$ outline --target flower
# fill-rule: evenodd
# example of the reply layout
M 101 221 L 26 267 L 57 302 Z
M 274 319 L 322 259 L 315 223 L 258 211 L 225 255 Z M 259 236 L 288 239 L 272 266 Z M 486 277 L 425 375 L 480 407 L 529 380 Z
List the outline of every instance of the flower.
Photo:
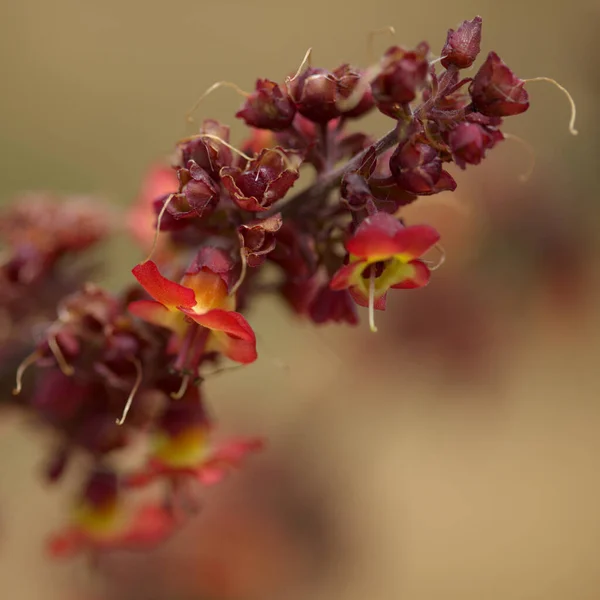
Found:
M 250 267 L 257 267 L 264 263 L 268 254 L 275 248 L 276 242 L 275 234 L 282 227 L 282 220 L 280 212 L 265 219 L 258 219 L 242 225 L 238 226 L 238 235 L 241 247 L 247 262 Z
M 464 169 L 467 164 L 478 165 L 485 156 L 487 150 L 492 148 L 497 142 L 504 139 L 502 133 L 498 130 L 476 122 L 463 122 L 451 131 L 448 137 L 448 144 L 451 150 L 454 161 L 460 168 Z
M 371 329 L 375 330 L 372 315 L 373 309 L 385 310 L 387 292 L 390 288 L 399 289 L 411 289 L 423 287 L 428 283 L 430 276 L 430 269 L 420 257 L 436 244 L 440 237 L 435 229 L 426 225 L 405 226 L 390 214 L 380 212 L 365 219 L 345 245 L 350 261 L 335 273 L 330 283 L 331 290 L 348 290 L 358 305 L 369 306 Z
M 413 139 L 400 144 L 389 159 L 389 166 L 392 176 L 399 187 L 408 192 L 419 195 L 429 195 L 445 191 L 453 191 L 456 187 L 456 183 L 450 174 L 442 168 L 442 162 L 438 150 L 427 144 L 421 143 Z
M 275 82 L 265 79 L 257 79 L 256 84 L 256 90 L 248 96 L 242 108 L 236 113 L 236 117 L 243 119 L 247 126 L 274 131 L 278 131 L 288 128 L 294 119 L 296 108 L 287 93 Z
M 478 16 L 470 21 L 463 21 L 456 31 L 452 29 L 448 29 L 447 39 L 441 53 L 442 58 L 441 62 L 444 67 L 448 68 L 452 65 L 460 69 L 467 68 L 472 65 L 480 51 L 482 21 L 481 17 Z
M 220 174 L 223 185 L 230 194 L 233 200 L 241 209 L 256 212 L 266 211 L 276 201 L 283 198 L 299 177 L 299 168 L 302 160 L 299 154 L 277 147 L 272 149 L 263 149 L 243 170 L 238 167 L 225 167 L 221 170 Z
M 233 311 L 236 299 L 228 294 L 228 278 L 231 266 L 229 257 L 222 251 L 212 248 L 204 248 L 178 284 L 162 276 L 154 262 L 148 261 L 136 266 L 132 272 L 141 285 L 154 300 L 140 300 L 132 302 L 128 307 L 131 313 L 149 322 L 172 330 L 179 339 L 183 338 L 191 321 L 209 330 L 212 334 L 206 345 L 207 350 L 212 349 L 220 352 L 232 360 L 242 363 L 252 363 L 256 358 L 256 339 L 253 330 L 242 315 Z
M 402 106 L 415 100 L 418 91 L 425 83 L 429 68 L 427 57 L 429 46 L 423 41 L 412 52 L 397 46 L 390 47 L 384 55 L 381 61 L 381 70 L 371 83 L 371 87 L 374 100 L 379 110 L 388 116 L 396 118 L 403 112 Z
M 194 393 L 181 401 L 170 403 L 162 415 L 152 438 L 153 449 L 150 459 L 142 470 L 131 475 L 126 480 L 126 485 L 133 487 L 142 487 L 160 477 L 172 478 L 175 482 L 181 477 L 194 479 L 206 485 L 218 483 L 231 469 L 237 467 L 248 453 L 262 449 L 263 441 L 257 438 L 243 438 L 232 440 L 221 446 L 215 447 L 211 438 L 212 428 L 198 394 Z
M 82 551 L 96 551 L 100 550 L 144 548 L 162 542 L 175 531 L 178 521 L 167 509 L 156 505 L 139 506 L 135 511 L 129 511 L 120 498 L 118 478 L 115 472 L 98 469 L 93 472 L 72 514 L 72 523 L 62 531 L 50 537 L 47 550 L 55 557 L 66 557 Z
M 345 63 L 332 72 L 322 68 L 309 67 L 300 75 L 290 81 L 290 95 L 295 102 L 299 113 L 303 116 L 316 123 L 325 123 L 341 116 L 360 117 L 373 107 L 373 101 L 371 93 L 363 78 L 363 74 L 349 65 Z
M 517 77 L 495 52 L 490 52 L 471 83 L 469 91 L 472 97 L 474 107 L 482 114 L 491 117 L 502 117 L 520 114 L 526 111 L 529 107 L 528 94 L 524 87 L 525 82 Z

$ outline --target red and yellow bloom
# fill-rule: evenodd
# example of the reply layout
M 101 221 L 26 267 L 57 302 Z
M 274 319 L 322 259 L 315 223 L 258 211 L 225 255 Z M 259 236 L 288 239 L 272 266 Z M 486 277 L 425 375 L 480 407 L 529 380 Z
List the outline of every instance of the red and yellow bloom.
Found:
M 178 284 L 162 276 L 154 262 L 148 261 L 133 268 L 133 274 L 145 290 L 155 300 L 141 300 L 130 303 L 129 309 L 133 314 L 149 322 L 170 329 L 180 338 L 184 337 L 191 323 L 195 323 L 211 331 L 206 347 L 207 351 L 218 351 L 232 360 L 242 363 L 251 363 L 257 358 L 255 334 L 245 318 L 233 310 L 235 306 L 235 298 L 228 293 L 228 277 L 230 270 L 229 259 L 221 250 L 205 248 Z
M 439 233 L 432 227 L 425 225 L 405 226 L 393 216 L 386 213 L 378 213 L 365 219 L 345 245 L 349 255 L 349 262 L 338 270 L 333 276 L 330 286 L 333 290 L 348 289 L 355 301 L 362 306 L 368 306 L 371 311 L 371 328 L 374 329 L 372 314 L 373 309 L 385 310 L 386 296 L 389 289 L 411 289 L 423 287 L 429 282 L 430 270 L 426 263 L 420 258 L 440 240 Z
M 176 480 L 182 478 L 192 478 L 206 485 L 217 483 L 232 469 L 236 468 L 247 455 L 262 448 L 262 440 L 255 438 L 241 438 L 232 440 L 220 446 L 214 444 L 212 438 L 212 428 L 207 418 L 201 403 L 182 400 L 168 405 L 153 436 L 153 448 L 151 458 L 143 470 L 130 476 L 126 483 L 131 487 L 141 487 L 160 477 L 167 477 Z
M 178 523 L 174 515 L 162 506 L 154 505 L 145 505 L 132 510 L 125 506 L 120 496 L 116 473 L 98 471 L 93 473 L 86 486 L 83 495 L 75 507 L 70 525 L 49 539 L 48 550 L 54 556 L 70 556 L 81 551 L 93 551 L 115 549 L 131 549 L 148 547 L 163 541 L 174 532 Z

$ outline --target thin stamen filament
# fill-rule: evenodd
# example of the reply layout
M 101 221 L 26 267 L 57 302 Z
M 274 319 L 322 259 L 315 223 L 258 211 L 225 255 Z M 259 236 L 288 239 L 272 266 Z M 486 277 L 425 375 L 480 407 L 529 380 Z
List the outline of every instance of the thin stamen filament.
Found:
M 191 375 L 187 374 L 182 377 L 180 388 L 176 393 L 171 393 L 171 398 L 177 400 L 182 398 L 186 392 L 190 381 Z
M 57 344 L 56 336 L 53 335 L 49 337 L 48 342 L 49 347 L 57 362 L 59 367 L 63 374 L 67 376 L 71 376 L 74 374 L 74 370 L 72 366 L 68 363 L 63 354 L 58 343 Z
M 249 156 L 216 135 L 205 133 L 195 135 L 179 140 L 179 144 L 185 143 L 196 139 L 200 139 L 205 138 L 217 141 L 219 142 L 246 160 L 251 161 L 252 157 Z
M 130 360 L 134 364 L 136 371 L 136 377 L 134 385 L 127 399 L 121 418 L 116 419 L 116 425 L 123 425 L 126 419 L 128 413 L 132 404 L 134 398 L 142 382 L 143 376 L 142 366 L 140 360 L 133 356 Z
M 12 392 L 14 396 L 15 395 L 19 395 L 22 390 L 22 381 L 24 374 L 28 367 L 34 364 L 38 359 L 42 357 L 40 350 L 35 350 L 24 359 L 19 365 L 16 372 L 16 381 L 15 386 Z
M 369 279 L 369 301 L 368 305 L 369 315 L 369 324 L 370 330 L 374 333 L 378 331 L 378 330 L 375 324 L 374 314 L 375 294 L 375 282 L 376 276 L 375 271 L 372 266 Z
M 505 139 L 512 140 L 521 144 L 530 156 L 530 163 L 527 171 L 518 176 L 520 182 L 524 183 L 529 180 L 534 170 L 536 161 L 536 157 L 535 152 L 532 146 L 527 141 L 520 137 L 513 134 L 507 133 L 503 133 Z
M 227 81 L 220 81 L 213 84 L 201 95 L 193 106 L 186 115 L 186 120 L 190 123 L 194 122 L 193 114 L 197 109 L 205 98 L 218 88 L 223 87 L 228 87 L 235 90 L 237 93 L 246 98 L 251 95 L 247 92 L 246 92 L 239 87 L 235 83 Z
M 541 82 L 541 81 L 550 83 L 554 85 L 565 94 L 569 102 L 571 109 L 571 117 L 569 123 L 569 132 L 573 135 L 578 135 L 578 131 L 575 129 L 576 111 L 576 106 L 573 98 L 567 89 L 562 86 L 555 80 L 551 78 L 545 77 L 537 77 L 535 78 L 525 79 L 524 81 L 525 83 L 532 82 Z
M 245 278 L 247 271 L 247 258 L 246 253 L 243 247 L 240 250 L 241 266 L 241 270 L 240 275 L 238 279 L 234 285 L 229 293 L 230 296 L 234 296 L 242 284 Z
M 169 205 L 172 200 L 177 194 L 173 193 L 166 199 L 160 212 L 158 216 L 152 246 L 150 252 L 148 256 L 144 262 L 148 262 L 152 257 L 156 249 L 158 243 L 158 239 L 160 232 L 160 225 L 163 217 Z

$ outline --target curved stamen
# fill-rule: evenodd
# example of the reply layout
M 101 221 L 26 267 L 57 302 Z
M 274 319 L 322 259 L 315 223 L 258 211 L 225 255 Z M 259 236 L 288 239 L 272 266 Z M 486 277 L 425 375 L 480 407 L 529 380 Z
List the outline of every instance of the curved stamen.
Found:
M 532 82 L 541 82 L 541 81 L 550 83 L 554 85 L 565 94 L 569 102 L 571 109 L 571 117 L 569 123 L 569 132 L 573 135 L 578 135 L 578 131 L 575 129 L 576 111 L 576 106 L 574 100 L 568 90 L 561 85 L 555 80 L 551 78 L 545 77 L 537 77 L 535 78 L 525 79 L 524 81 L 525 83 Z
M 532 174 L 534 170 L 536 161 L 536 157 L 535 152 L 532 146 L 527 141 L 520 137 L 513 134 L 507 133 L 503 133 L 505 139 L 512 140 L 521 144 L 530 156 L 530 163 L 528 168 L 526 172 L 522 173 L 518 178 L 520 182 L 524 183 L 528 181 Z
M 397 33 L 393 26 L 388 26 L 382 28 L 376 29 L 369 32 L 367 36 L 367 54 L 368 62 L 372 62 L 375 60 L 374 53 L 374 40 L 376 36 L 384 34 L 388 34 L 393 36 Z
M 23 360 L 19 365 L 16 372 L 16 381 L 14 389 L 12 391 L 13 395 L 17 395 L 21 393 L 22 389 L 22 381 L 24 374 L 28 367 L 34 364 L 38 359 L 42 357 L 42 353 L 39 349 L 35 350 L 25 358 Z
M 228 87 L 235 90 L 237 93 L 246 98 L 247 98 L 251 95 L 243 90 L 233 82 L 225 81 L 220 81 L 213 84 L 201 95 L 193 106 L 186 114 L 186 120 L 190 123 L 194 123 L 193 113 L 197 110 L 200 105 L 205 98 L 217 89 L 221 87 Z
M 166 199 L 160 211 L 157 219 L 157 223 L 155 229 L 154 237 L 150 252 L 148 256 L 143 262 L 148 262 L 152 257 L 156 249 L 158 243 L 158 239 L 160 232 L 160 225 L 163 217 L 169 205 L 172 200 L 177 194 L 173 193 Z
M 240 275 L 238 279 L 231 289 L 229 293 L 230 296 L 234 296 L 237 291 L 242 284 L 245 278 L 247 271 L 247 258 L 246 253 L 243 247 L 241 247 L 240 250 L 241 266 L 241 270 Z
M 133 400 L 142 382 L 143 376 L 142 364 L 135 356 L 130 359 L 134 365 L 136 370 L 136 377 L 134 385 L 127 399 L 121 418 L 116 419 L 116 425 L 123 425 L 125 421 Z
M 64 375 L 68 376 L 72 376 L 74 373 L 74 368 L 69 364 L 64 356 L 56 339 L 56 335 L 51 335 L 48 339 L 48 345 L 57 362 L 60 369 Z
M 180 387 L 178 391 L 170 394 L 171 398 L 178 400 L 182 398 L 186 392 L 191 378 L 189 374 L 183 376 Z
M 430 261 L 428 260 L 424 260 L 428 266 L 429 270 L 434 271 L 438 269 L 445 263 L 446 259 L 446 253 L 443 247 L 439 244 L 435 244 L 434 248 L 437 250 L 440 255 L 437 262 Z
M 378 330 L 375 324 L 374 315 L 375 293 L 375 281 L 376 277 L 375 270 L 372 266 L 369 279 L 369 301 L 368 305 L 369 315 L 369 324 L 370 330 L 374 333 L 378 331 Z

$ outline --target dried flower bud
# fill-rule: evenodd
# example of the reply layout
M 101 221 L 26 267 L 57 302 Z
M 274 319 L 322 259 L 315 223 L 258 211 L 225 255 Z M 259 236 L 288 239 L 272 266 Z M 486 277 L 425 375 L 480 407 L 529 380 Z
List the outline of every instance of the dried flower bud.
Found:
M 419 89 L 425 82 L 429 68 L 427 57 L 429 47 L 424 41 L 412 52 L 396 46 L 392 47 L 382 56 L 381 71 L 375 78 L 371 84 L 372 91 L 375 102 L 380 111 L 393 118 L 397 117 L 402 105 L 409 103 L 415 99 Z
M 214 120 L 209 119 L 204 121 L 200 130 L 200 134 L 180 143 L 178 147 L 178 155 L 176 159 L 176 165 L 185 168 L 191 159 L 205 170 L 213 179 L 218 180 L 220 168 L 233 165 L 233 154 L 230 148 L 218 140 L 229 143 L 229 128 Z
M 265 219 L 258 219 L 246 224 L 241 225 L 238 229 L 239 240 L 247 261 L 248 266 L 253 267 L 260 266 L 266 259 L 267 254 L 275 248 L 276 242 L 275 233 L 281 228 L 282 224 L 281 214 L 279 213 Z
M 218 186 L 204 169 L 191 159 L 186 168 L 179 168 L 177 174 L 181 192 L 170 199 L 166 211 L 170 215 L 175 219 L 185 219 L 195 217 L 201 218 L 211 213 L 215 208 L 219 200 L 220 191 Z
M 243 119 L 248 126 L 275 131 L 284 130 L 290 126 L 297 110 L 288 95 L 278 84 L 266 79 L 257 79 L 255 92 L 249 95 L 242 108 L 236 113 L 236 117 Z
M 524 87 L 524 81 L 517 77 L 495 52 L 490 52 L 486 60 L 473 79 L 469 90 L 476 110 L 484 115 L 492 117 L 502 117 L 515 115 L 525 112 L 529 107 L 528 94 Z
M 444 67 L 447 68 L 453 65 L 461 69 L 469 67 L 473 64 L 480 50 L 482 21 L 481 17 L 477 16 L 472 21 L 465 21 L 460 25 L 456 31 L 449 29 L 446 42 L 441 53 L 442 58 L 441 62 Z
M 389 165 L 391 173 L 398 185 L 408 192 L 420 195 L 428 195 L 448 190 L 455 190 L 456 184 L 450 175 L 442 169 L 442 162 L 437 150 L 429 145 L 410 140 L 399 146 L 390 158 Z
M 503 139 L 502 133 L 498 131 L 473 122 L 463 122 L 450 132 L 448 139 L 448 143 L 450 147 L 454 161 L 460 168 L 464 169 L 467 164 L 479 164 L 484 157 L 487 150 L 491 148 L 499 141 Z
M 240 208 L 253 212 L 265 211 L 276 201 L 282 199 L 298 178 L 301 161 L 300 155 L 278 148 L 264 150 L 254 159 L 247 166 L 244 170 L 237 167 L 224 167 L 220 174 L 223 185 Z
M 373 100 L 368 86 L 361 81 L 362 74 L 349 65 L 344 64 L 332 72 L 319 68 L 311 67 L 291 82 L 291 94 L 295 101 L 299 112 L 307 118 L 316 123 L 324 123 L 340 116 L 360 117 L 373 107 Z M 363 93 L 353 94 L 362 84 L 364 88 Z

